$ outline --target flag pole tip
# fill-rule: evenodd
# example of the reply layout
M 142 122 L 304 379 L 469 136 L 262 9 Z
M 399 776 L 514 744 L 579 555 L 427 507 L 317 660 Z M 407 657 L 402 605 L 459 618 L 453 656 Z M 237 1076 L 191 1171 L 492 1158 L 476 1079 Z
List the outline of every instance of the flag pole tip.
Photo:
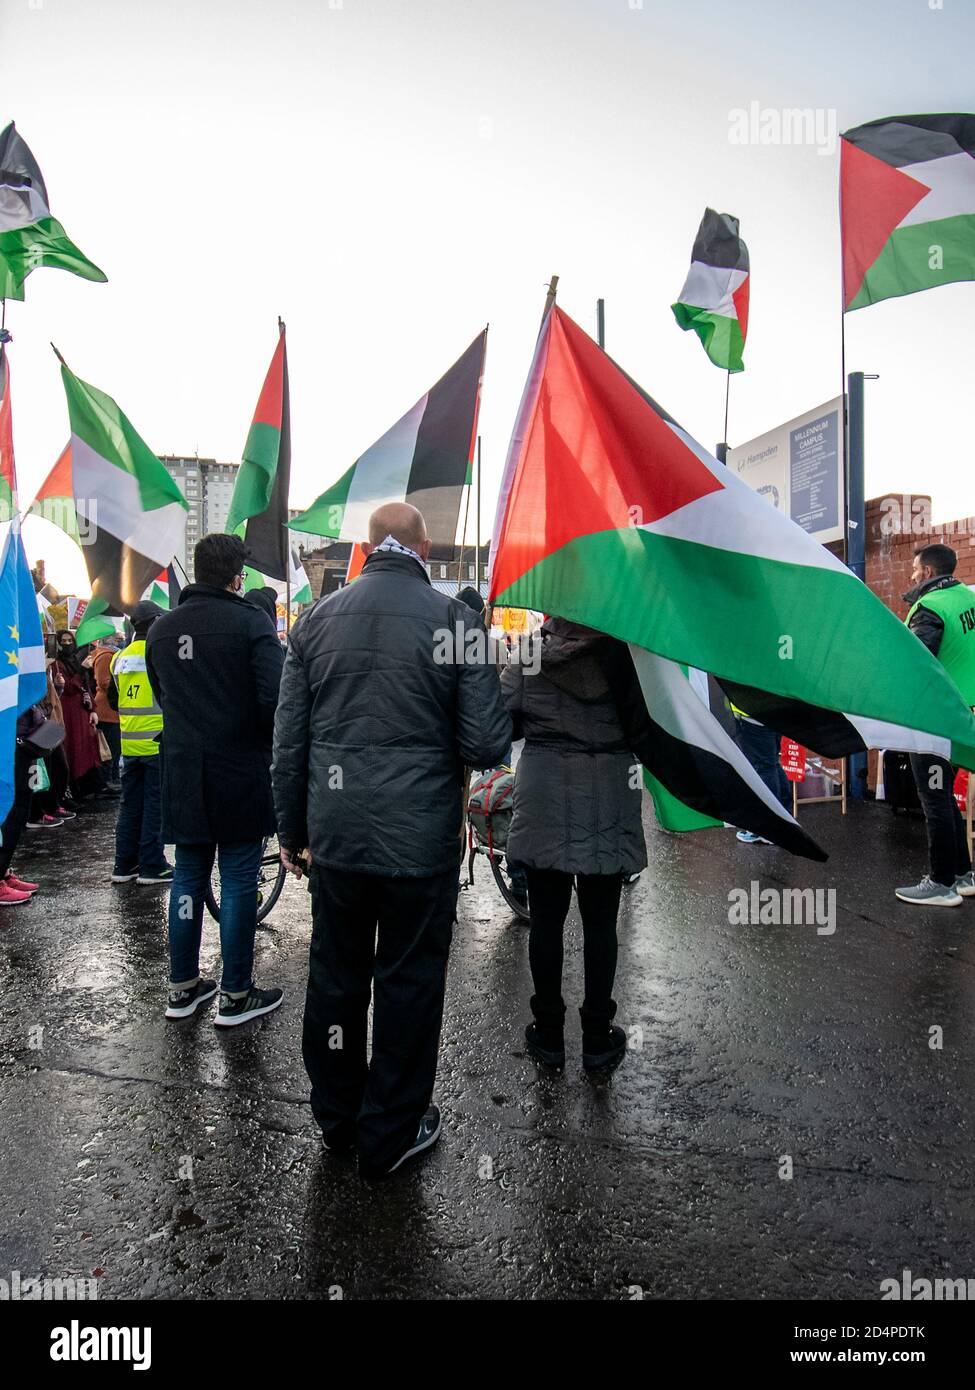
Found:
M 63 366 L 67 366 L 65 360 L 60 352 L 55 345 L 51 341 L 50 345 L 55 354 L 59 361 Z

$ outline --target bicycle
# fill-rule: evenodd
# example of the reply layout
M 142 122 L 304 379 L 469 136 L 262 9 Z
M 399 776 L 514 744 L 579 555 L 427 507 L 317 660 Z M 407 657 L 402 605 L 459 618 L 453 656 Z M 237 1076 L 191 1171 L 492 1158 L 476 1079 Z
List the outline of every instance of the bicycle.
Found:
M 280 859 L 280 851 L 276 834 L 264 839 L 262 853 L 255 886 L 257 897 L 257 921 L 261 922 L 268 916 L 280 897 L 287 874 L 286 870 Z M 219 867 L 216 859 L 205 893 L 206 905 L 212 917 L 219 922 L 220 918 L 219 895 Z

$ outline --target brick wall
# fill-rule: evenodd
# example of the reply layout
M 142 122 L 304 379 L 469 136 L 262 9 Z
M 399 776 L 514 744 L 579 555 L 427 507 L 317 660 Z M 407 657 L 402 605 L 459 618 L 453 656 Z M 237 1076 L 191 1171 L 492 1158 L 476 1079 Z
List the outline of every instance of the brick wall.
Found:
M 907 609 L 900 596 L 910 587 L 910 575 L 915 550 L 923 544 L 940 543 L 951 545 L 958 554 L 957 578 L 975 587 L 975 516 L 934 527 L 930 525 L 931 499 L 926 495 L 872 498 L 866 504 L 866 582 L 874 593 L 901 618 L 906 617 Z
M 912 586 L 910 577 L 915 550 L 924 544 L 943 543 L 952 546 L 958 556 L 956 577 L 975 588 L 975 517 L 970 517 L 935 528 L 930 524 L 931 498 L 926 495 L 876 498 L 866 501 L 866 584 L 901 619 L 906 618 L 908 607 L 900 596 Z M 877 779 L 877 754 L 872 750 L 868 756 L 868 786 L 873 790 Z

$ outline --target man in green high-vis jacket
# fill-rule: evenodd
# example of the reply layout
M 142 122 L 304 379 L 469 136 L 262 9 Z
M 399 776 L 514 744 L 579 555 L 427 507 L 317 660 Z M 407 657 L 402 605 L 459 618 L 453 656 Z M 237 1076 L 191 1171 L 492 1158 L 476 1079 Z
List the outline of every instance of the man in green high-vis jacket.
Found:
M 975 706 L 975 590 L 954 578 L 957 559 L 954 549 L 942 544 L 930 544 L 915 551 L 911 589 L 903 598 L 911 605 L 906 621 L 912 631 L 944 665 L 968 706 Z M 953 795 L 955 770 L 947 759 L 934 753 L 911 754 L 911 763 L 927 828 L 931 871 L 916 885 L 895 890 L 901 901 L 930 906 L 960 906 L 964 897 L 975 897 L 975 883 L 964 823 Z

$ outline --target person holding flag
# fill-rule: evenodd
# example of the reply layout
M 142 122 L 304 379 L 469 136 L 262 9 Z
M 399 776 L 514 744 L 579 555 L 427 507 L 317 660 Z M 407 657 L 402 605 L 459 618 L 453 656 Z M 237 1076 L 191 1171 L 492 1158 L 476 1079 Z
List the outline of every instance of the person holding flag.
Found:
M 915 552 L 911 578 L 914 586 L 902 597 L 911 605 L 906 621 L 909 628 L 946 669 L 969 706 L 975 705 L 975 591 L 955 578 L 957 553 L 945 544 L 927 544 Z M 961 906 L 963 897 L 975 897 L 975 881 L 964 823 L 954 796 L 955 767 L 943 752 L 911 753 L 910 760 L 927 829 L 929 848 L 929 871 L 918 884 L 896 888 L 896 896 L 900 901 L 925 906 Z
M 40 751 L 30 743 L 30 736 L 46 722 L 39 705 L 47 691 L 44 645 L 34 586 L 21 535 L 13 445 L 10 379 L 5 338 L 0 339 L 0 520 L 9 521 L 0 562 L 0 760 L 0 813 L 4 818 L 0 834 L 0 906 L 25 903 L 39 885 L 18 878 L 11 870 L 11 862 L 28 819 L 31 797 L 31 768 Z

